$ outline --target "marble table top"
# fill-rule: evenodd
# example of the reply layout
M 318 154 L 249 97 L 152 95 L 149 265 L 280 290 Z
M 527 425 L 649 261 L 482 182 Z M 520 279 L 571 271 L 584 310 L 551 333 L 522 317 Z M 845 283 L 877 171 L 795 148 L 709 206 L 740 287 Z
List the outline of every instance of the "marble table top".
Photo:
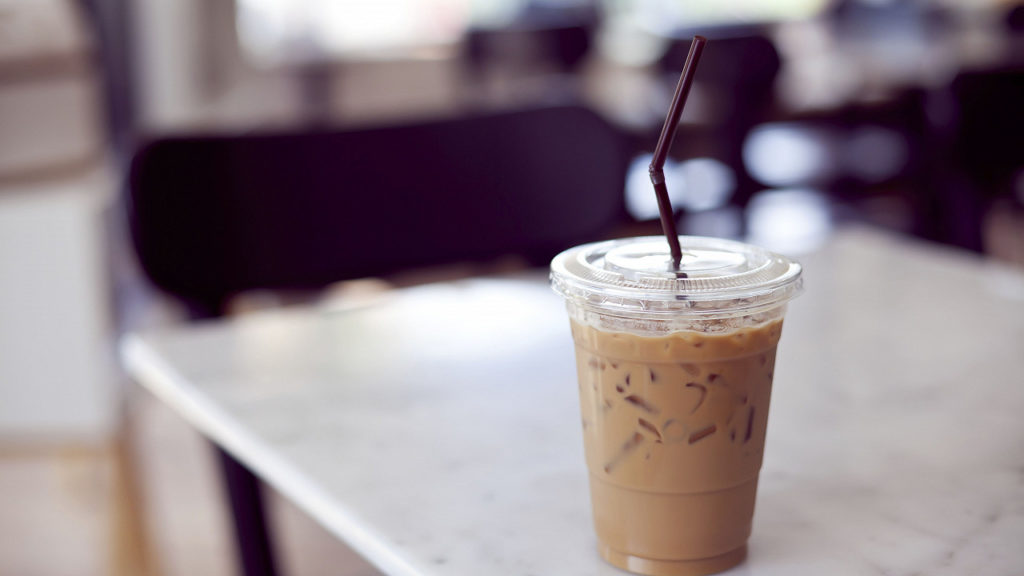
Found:
M 539 276 L 528 279 L 481 279 L 398 290 L 369 305 L 347 308 L 303 307 L 128 336 L 122 344 L 123 365 L 138 381 L 388 575 L 621 575 L 597 556 L 583 459 L 572 344 L 562 304 Z M 828 575 L 1018 575 L 1024 573 L 1024 275 L 971 255 L 862 230 L 842 232 L 822 250 L 804 259 L 807 292 L 791 305 L 779 351 L 765 455 L 748 561 L 727 574 L 759 576 Z

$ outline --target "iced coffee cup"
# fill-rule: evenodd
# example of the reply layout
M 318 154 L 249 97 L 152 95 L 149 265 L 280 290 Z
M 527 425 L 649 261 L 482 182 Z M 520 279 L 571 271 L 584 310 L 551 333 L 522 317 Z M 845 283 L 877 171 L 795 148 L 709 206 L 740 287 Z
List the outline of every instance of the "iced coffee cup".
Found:
M 681 236 L 683 255 L 679 268 L 673 268 L 665 238 L 645 237 L 582 245 L 563 252 L 551 262 L 552 287 L 565 298 L 575 344 L 585 453 L 600 555 L 612 564 L 630 571 L 653 576 L 697 576 L 727 570 L 745 558 L 765 440 L 776 352 L 787 302 L 801 292 L 801 267 L 796 262 L 755 246 L 727 240 Z

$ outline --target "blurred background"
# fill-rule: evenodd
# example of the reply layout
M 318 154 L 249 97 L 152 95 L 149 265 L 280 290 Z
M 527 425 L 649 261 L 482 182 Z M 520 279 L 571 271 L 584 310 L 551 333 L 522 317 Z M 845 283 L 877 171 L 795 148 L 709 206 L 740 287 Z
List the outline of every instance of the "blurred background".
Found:
M 188 173 L 191 182 L 241 182 L 253 167 L 242 151 L 252 141 L 280 143 L 263 169 L 288 174 L 306 159 L 286 149 L 296 142 L 332 170 L 272 192 L 301 205 L 304 186 L 330 189 L 375 169 L 421 176 L 427 191 L 434 177 L 402 127 L 437 128 L 522 111 L 565 107 L 593 112 L 614 144 L 613 197 L 598 229 L 600 237 L 660 233 L 647 166 L 693 34 L 710 38 L 665 172 L 681 233 L 746 239 L 795 256 L 812 252 L 842 225 L 876 226 L 1024 267 L 1024 4 L 1001 0 L 172 0 L 0 0 L 0 574 L 231 574 L 237 570 L 223 495 L 209 448 L 184 422 L 128 383 L 116 368 L 116 341 L 123 332 L 186 321 L 190 308 L 154 286 L 152 268 L 139 265 L 134 199 L 140 196 L 140 152 L 166 140 L 186 144 L 162 179 Z M 271 516 L 286 574 L 376 574 L 368 566 L 288 504 L 275 499 Z M 433 261 L 409 261 L 382 280 L 338 285 L 316 297 L 351 298 L 362 290 L 540 266 L 562 245 L 547 245 L 530 253 L 425 269 Z M 370 187 L 339 190 L 368 231 L 392 226 L 376 197 L 391 191 Z M 437 200 L 437 212 L 470 221 L 488 201 L 488 182 Z M 247 293 L 226 304 L 232 314 L 305 300 L 310 294 L 287 291 Z M 334 136 L 358 139 L 387 128 L 381 156 L 355 160 L 331 147 Z M 243 186 L 213 213 L 255 211 Z M 283 240 L 286 228 L 259 228 L 267 243 Z M 508 132 L 507 138 L 545 138 L 543 127 L 526 135 Z M 558 170 L 548 168 L 535 177 L 554 180 Z M 192 146 L 213 137 L 219 148 Z M 418 206 L 398 195 L 398 209 Z M 338 213 L 339 230 L 354 216 Z

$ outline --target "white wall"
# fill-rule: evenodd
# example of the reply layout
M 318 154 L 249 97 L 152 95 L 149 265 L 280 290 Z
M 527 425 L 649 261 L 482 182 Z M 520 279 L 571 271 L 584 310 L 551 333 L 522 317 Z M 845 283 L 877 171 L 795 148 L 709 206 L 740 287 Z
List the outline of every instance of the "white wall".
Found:
M 98 173 L 61 182 L 0 186 L 0 437 L 89 441 L 109 435 L 118 415 L 117 388 L 113 365 L 111 320 L 103 218 L 113 196 L 111 179 Z

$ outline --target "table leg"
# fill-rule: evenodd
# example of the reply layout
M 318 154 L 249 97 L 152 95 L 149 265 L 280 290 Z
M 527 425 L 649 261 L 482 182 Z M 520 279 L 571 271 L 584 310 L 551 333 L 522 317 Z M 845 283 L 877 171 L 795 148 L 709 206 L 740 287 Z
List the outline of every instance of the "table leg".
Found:
M 221 448 L 216 447 L 218 454 L 230 502 L 242 572 L 243 576 L 273 576 L 277 574 L 266 523 L 260 480 L 246 467 Z

